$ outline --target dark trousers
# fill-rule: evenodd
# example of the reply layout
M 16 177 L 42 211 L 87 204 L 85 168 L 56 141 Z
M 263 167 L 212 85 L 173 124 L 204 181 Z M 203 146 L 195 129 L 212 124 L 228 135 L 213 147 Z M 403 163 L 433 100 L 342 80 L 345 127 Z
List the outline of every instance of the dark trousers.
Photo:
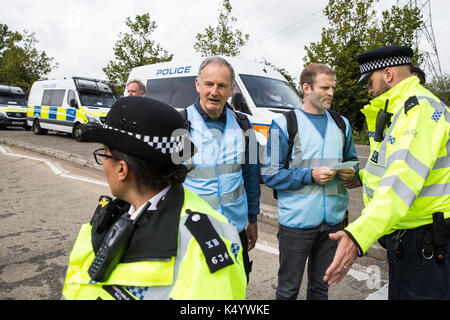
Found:
M 276 292 L 276 300 L 293 300 L 297 298 L 301 284 L 307 258 L 308 260 L 308 275 L 307 300 L 324 300 L 328 299 L 328 285 L 322 280 L 326 270 L 332 262 L 337 246 L 337 241 L 329 240 L 329 234 L 336 232 L 341 229 L 341 224 L 334 226 L 330 226 L 324 223 L 317 228 L 305 229 L 292 228 L 280 225 L 278 234 L 279 246 L 279 257 L 280 265 L 278 273 L 278 284 Z
M 247 281 L 247 285 L 249 281 L 249 275 L 252 269 L 252 265 L 253 261 L 250 261 L 248 251 L 248 237 L 247 237 L 245 229 L 243 231 L 239 233 L 239 235 L 243 248 L 243 258 L 244 268 L 246 273 Z
M 386 237 L 386 246 L 389 265 L 389 289 L 388 300 L 414 300 L 437 299 L 450 299 L 450 238 L 447 239 L 447 248 L 445 256 L 445 260 L 443 264 L 438 263 L 434 257 L 430 259 L 431 254 L 423 253 L 424 245 L 424 231 L 415 230 L 403 230 L 397 231 Z M 401 238 L 401 255 L 395 253 L 397 238 L 400 232 L 404 233 Z

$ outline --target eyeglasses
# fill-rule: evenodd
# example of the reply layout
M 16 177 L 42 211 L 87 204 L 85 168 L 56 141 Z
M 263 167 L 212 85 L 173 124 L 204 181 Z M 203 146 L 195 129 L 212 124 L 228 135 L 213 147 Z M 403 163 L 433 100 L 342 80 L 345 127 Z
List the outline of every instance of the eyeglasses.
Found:
M 94 157 L 96 162 L 100 165 L 103 165 L 104 159 L 104 158 L 108 158 L 113 159 L 113 156 L 104 153 L 105 151 L 105 149 L 103 148 L 101 148 L 94 151 L 93 152 Z

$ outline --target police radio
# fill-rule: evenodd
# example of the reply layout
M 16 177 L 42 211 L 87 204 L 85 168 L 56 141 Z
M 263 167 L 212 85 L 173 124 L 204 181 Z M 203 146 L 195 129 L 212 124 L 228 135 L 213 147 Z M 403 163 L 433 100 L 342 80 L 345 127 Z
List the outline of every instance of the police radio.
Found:
M 123 256 L 128 246 L 131 237 L 135 229 L 135 224 L 137 223 L 137 219 L 129 221 L 128 216 L 126 211 L 120 217 L 112 226 L 108 231 L 102 243 L 97 251 L 94 259 L 88 270 L 88 273 L 93 281 L 104 282 L 110 275 Z M 139 218 L 145 212 L 150 204 L 148 201 L 140 213 Z
M 129 204 L 122 200 L 118 199 L 113 199 L 106 195 L 101 195 L 99 199 L 98 205 L 90 222 L 92 228 L 96 233 L 101 234 L 109 229 L 113 222 L 120 216 L 123 211 L 128 210 Z
M 375 132 L 374 139 L 375 142 L 379 142 L 383 141 L 384 137 L 384 133 L 386 129 L 390 126 L 391 122 L 392 113 L 387 112 L 387 109 L 389 100 L 387 98 L 384 110 L 380 110 L 377 115 Z

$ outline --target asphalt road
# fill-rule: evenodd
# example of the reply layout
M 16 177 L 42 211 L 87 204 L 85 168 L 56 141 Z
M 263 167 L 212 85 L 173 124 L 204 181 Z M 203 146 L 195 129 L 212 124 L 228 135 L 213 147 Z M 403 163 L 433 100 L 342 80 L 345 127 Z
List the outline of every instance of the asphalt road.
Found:
M 92 151 L 101 146 L 93 143 L 80 143 L 63 134 L 49 134 L 45 136 L 39 136 L 17 129 L 0 130 L 0 195 L 0 237 L 1 241 L 0 256 L 0 299 L 59 299 L 71 248 L 81 224 L 89 221 L 97 202 L 99 195 L 110 193 L 100 168 L 93 162 Z M 252 300 L 273 300 L 277 281 L 278 259 L 278 245 L 276 237 L 276 203 L 270 189 L 263 187 L 263 194 L 261 200 L 261 212 L 257 247 L 249 253 L 254 262 L 247 297 Z M 330 288 L 330 299 L 342 300 L 386 299 L 387 265 L 383 250 L 374 247 L 366 256 L 357 260 L 344 280 Z M 361 188 L 351 190 L 350 221 L 354 220 L 362 210 Z M 368 147 L 358 145 L 357 149 L 363 167 L 367 159 Z M 306 294 L 305 276 L 298 299 L 304 299 Z

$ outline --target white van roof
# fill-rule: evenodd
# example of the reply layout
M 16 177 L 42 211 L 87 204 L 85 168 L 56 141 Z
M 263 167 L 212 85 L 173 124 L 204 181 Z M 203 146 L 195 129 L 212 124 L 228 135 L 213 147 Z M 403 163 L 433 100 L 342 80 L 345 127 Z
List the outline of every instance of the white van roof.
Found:
M 193 76 L 197 76 L 200 65 L 205 58 L 198 58 L 200 59 L 186 60 L 174 60 L 167 62 L 160 63 L 142 66 L 134 68 L 130 73 L 128 81 L 135 80 L 139 80 L 144 83 L 149 79 Z M 239 58 L 233 57 L 222 57 L 231 64 L 236 74 L 246 74 L 277 79 L 284 81 L 287 81 L 280 73 L 271 67 L 260 63 L 254 62 Z

